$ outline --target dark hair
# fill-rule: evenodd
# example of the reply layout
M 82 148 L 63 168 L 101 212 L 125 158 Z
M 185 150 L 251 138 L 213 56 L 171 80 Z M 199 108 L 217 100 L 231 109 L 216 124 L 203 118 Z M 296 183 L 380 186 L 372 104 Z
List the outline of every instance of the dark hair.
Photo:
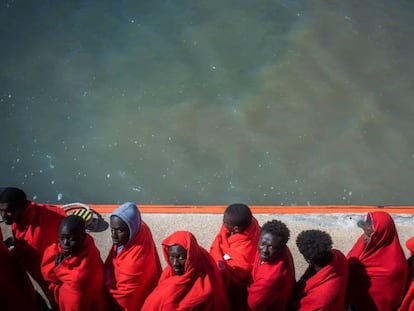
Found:
M 60 225 L 60 229 L 61 229 L 65 226 L 70 228 L 73 229 L 79 230 L 81 232 L 85 232 L 86 226 L 85 220 L 81 217 L 77 215 L 69 215 L 63 219 Z
M 286 245 L 288 241 L 290 236 L 290 232 L 286 224 L 278 220 L 272 220 L 267 222 L 262 226 L 261 230 L 261 234 L 268 233 L 280 238 L 282 245 Z
M 296 243 L 299 250 L 302 255 L 313 264 L 322 267 L 327 265 L 330 261 L 332 257 L 332 245 L 333 243 L 331 237 L 328 233 L 318 230 L 306 230 L 308 231 L 303 231 L 297 236 Z
M 236 226 L 240 226 L 247 227 L 251 224 L 252 218 L 253 216 L 250 209 L 247 205 L 240 203 L 234 203 L 236 204 L 232 204 L 227 207 L 224 213 L 231 219 L 232 225 Z
M 25 206 L 28 200 L 26 195 L 24 191 L 18 188 L 12 187 L 6 187 L 5 189 L 4 187 L 0 193 L 0 203 L 7 203 L 12 206 L 16 206 L 21 207 Z

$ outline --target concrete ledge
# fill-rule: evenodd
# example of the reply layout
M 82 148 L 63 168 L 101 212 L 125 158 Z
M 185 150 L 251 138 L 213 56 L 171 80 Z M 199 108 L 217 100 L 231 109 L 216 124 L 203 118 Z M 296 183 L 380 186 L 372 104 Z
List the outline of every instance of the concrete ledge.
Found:
M 346 255 L 363 231 L 357 226 L 357 222 L 365 217 L 366 212 L 348 212 L 346 213 L 310 213 L 306 214 L 268 213 L 254 214 L 261 226 L 268 220 L 276 219 L 281 220 L 287 225 L 290 230 L 290 239 L 288 243 L 293 255 L 295 263 L 297 277 L 301 276 L 307 266 L 306 262 L 298 251 L 296 245 L 296 237 L 301 231 L 311 229 L 317 229 L 325 231 L 330 234 L 334 243 L 334 247 L 341 250 Z M 169 235 L 178 230 L 186 230 L 192 232 L 195 236 L 200 244 L 208 250 L 222 223 L 222 213 L 211 214 L 193 213 L 148 213 L 142 212 L 142 219 L 148 224 L 151 229 L 163 266 L 165 266 L 165 261 L 162 254 L 161 247 L 161 241 Z M 405 241 L 409 238 L 414 235 L 413 222 L 414 215 L 410 213 L 399 214 L 391 213 L 396 224 L 400 239 L 401 244 L 408 258 L 409 254 L 405 246 Z M 101 252 L 104 260 L 112 244 L 109 228 L 105 231 L 97 233 L 92 233 Z M 103 214 L 103 218 L 108 222 L 110 214 Z
M 385 207 L 369 206 L 343 206 L 334 205 L 330 206 L 250 206 L 254 215 L 262 226 L 267 220 L 278 219 L 284 222 L 290 230 L 290 239 L 288 243 L 294 257 L 297 277 L 302 274 L 307 265 L 296 246 L 296 237 L 301 231 L 311 229 L 318 229 L 328 232 L 333 239 L 334 247 L 339 249 L 346 255 L 363 231 L 357 226 L 357 222 L 365 217 L 368 211 L 382 210 L 390 213 L 395 221 L 399 235 L 401 244 L 408 258 L 409 254 L 405 246 L 405 241 L 414 235 L 414 206 L 389 206 Z M 163 239 L 177 230 L 187 230 L 193 233 L 200 244 L 208 250 L 222 223 L 222 215 L 226 206 L 222 205 L 208 206 L 182 205 L 138 205 L 142 214 L 142 218 L 150 227 L 163 265 L 165 266 L 165 261 L 163 257 L 160 244 Z M 112 242 L 109 228 L 101 232 L 91 232 L 100 250 L 102 259 L 105 260 Z M 104 220 L 108 223 L 110 214 L 119 205 L 97 205 L 91 204 L 90 207 L 101 214 Z M 0 224 L 5 238 L 10 235 L 10 227 Z

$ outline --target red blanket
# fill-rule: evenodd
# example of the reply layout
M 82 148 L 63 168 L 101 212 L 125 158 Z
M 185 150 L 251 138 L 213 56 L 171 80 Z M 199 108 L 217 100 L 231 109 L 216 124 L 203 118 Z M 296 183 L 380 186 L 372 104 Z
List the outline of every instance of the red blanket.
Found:
M 407 279 L 407 283 L 406 287 L 407 289 L 403 299 L 403 301 L 398 311 L 410 311 L 414 310 L 414 264 L 412 260 L 410 260 L 411 262 L 409 267 Z M 409 251 L 410 251 L 410 255 L 413 256 L 414 254 L 414 237 L 411 237 L 410 239 L 406 241 L 406 245 Z
M 278 310 L 282 311 L 286 310 L 291 297 L 295 282 L 295 272 L 293 259 L 289 249 L 286 245 L 273 263 L 262 262 L 257 251 L 255 262 L 253 266 L 252 275 L 253 282 L 248 289 L 248 304 L 251 310 L 255 311 Z
M 15 260 L 23 264 L 23 266 L 39 284 L 46 293 L 48 286 L 42 275 L 40 267 L 43 253 L 47 247 L 54 243 L 57 243 L 60 223 L 66 215 L 62 208 L 50 205 L 37 204 L 31 201 L 23 216 L 22 222 L 18 224 L 12 224 L 12 230 L 14 238 L 14 248 L 12 255 Z
M 25 271 L 14 262 L 9 251 L 3 242 L 3 236 L 0 228 L 0 308 L 4 311 L 13 311 L 22 310 L 33 311 L 37 310 L 35 299 L 35 291 Z
M 55 260 L 56 254 L 62 252 L 62 250 L 59 244 L 54 244 L 47 248 L 44 255 L 42 263 L 42 272 L 45 279 L 50 282 L 49 289 L 51 295 L 58 306 L 60 311 L 98 311 L 105 310 L 108 303 L 106 293 L 104 287 L 104 269 L 100 254 L 91 236 L 87 235 L 79 254 L 65 258 L 58 266 L 55 266 Z
M 361 236 L 348 254 L 349 269 L 349 277 L 347 298 L 349 303 L 355 306 L 360 310 L 368 311 L 373 310 L 388 311 L 398 307 L 401 301 L 406 282 L 407 270 L 407 264 L 404 252 L 401 247 L 395 225 L 390 215 L 385 212 L 379 211 L 370 213 L 373 225 L 373 232 L 367 245 L 365 247 L 363 236 Z
M 247 299 L 247 287 L 250 282 L 249 278 L 256 255 L 260 233 L 260 227 L 256 219 L 253 217 L 251 225 L 243 232 L 230 235 L 226 228 L 223 224 L 220 230 L 212 244 L 210 249 L 210 253 L 222 272 L 229 297 L 234 309 L 241 310 L 248 310 Z
M 146 224 L 142 220 L 140 230 L 134 239 L 128 242 L 124 249 L 116 256 L 116 245 L 111 249 L 105 263 L 105 280 L 107 288 L 114 300 L 119 310 L 140 310 L 146 298 L 156 286 L 162 270 L 156 247 L 150 230 Z
M 322 311 L 336 311 L 345 309 L 345 300 L 348 276 L 348 263 L 346 257 L 338 250 L 333 249 L 333 257 L 330 263 L 308 279 L 302 288 L 301 286 L 297 288 L 298 292 L 295 292 L 295 298 L 292 304 L 292 310 L 309 311 L 319 310 Z
M 147 299 L 141 311 L 152 311 L 156 310 L 171 311 L 181 311 L 185 310 L 198 311 L 207 311 L 216 310 L 225 311 L 229 310 L 224 284 L 215 263 L 207 251 L 198 244 L 195 238 L 190 232 L 184 231 L 177 231 L 162 242 L 164 256 L 168 265 L 164 270 L 160 278 L 159 284 Z M 185 270 L 183 275 L 174 275 L 173 271 L 168 259 L 168 246 L 178 244 L 185 248 L 187 252 L 187 258 L 185 264 Z
M 410 253 L 409 264 L 409 268 L 407 278 L 407 286 L 410 286 L 411 283 L 414 279 L 414 237 L 412 237 L 406 241 L 406 245 Z
M 406 293 L 402 303 L 398 310 L 399 311 L 410 311 L 414 310 L 414 283 L 412 280 Z

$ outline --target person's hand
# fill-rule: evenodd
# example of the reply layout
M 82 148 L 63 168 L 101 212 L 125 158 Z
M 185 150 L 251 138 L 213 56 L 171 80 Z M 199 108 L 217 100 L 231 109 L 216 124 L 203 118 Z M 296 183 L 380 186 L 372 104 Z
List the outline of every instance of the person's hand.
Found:
M 55 266 L 57 266 L 68 256 L 63 253 L 57 253 L 55 257 Z

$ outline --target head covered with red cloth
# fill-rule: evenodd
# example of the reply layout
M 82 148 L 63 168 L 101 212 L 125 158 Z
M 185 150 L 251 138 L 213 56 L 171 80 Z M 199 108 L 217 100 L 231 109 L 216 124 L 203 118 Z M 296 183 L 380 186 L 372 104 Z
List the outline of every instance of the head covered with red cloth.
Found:
M 193 234 L 187 231 L 177 231 L 165 239 L 162 243 L 163 252 L 165 259 L 168 264 L 161 276 L 158 285 L 147 299 L 142 310 L 224 310 L 229 310 L 228 303 L 223 282 L 220 274 L 213 260 L 207 251 L 198 244 Z M 183 273 L 179 276 L 176 272 L 170 261 L 169 254 L 169 248 L 178 245 L 186 250 L 186 256 Z
M 388 213 L 381 211 L 377 211 L 368 213 L 367 218 L 364 224 L 364 233 L 357 241 L 348 254 L 349 269 L 349 277 L 347 295 L 348 303 L 360 310 L 392 310 L 397 307 L 401 301 L 405 285 L 407 273 L 407 265 L 404 252 L 401 247 L 395 224 L 392 218 Z

